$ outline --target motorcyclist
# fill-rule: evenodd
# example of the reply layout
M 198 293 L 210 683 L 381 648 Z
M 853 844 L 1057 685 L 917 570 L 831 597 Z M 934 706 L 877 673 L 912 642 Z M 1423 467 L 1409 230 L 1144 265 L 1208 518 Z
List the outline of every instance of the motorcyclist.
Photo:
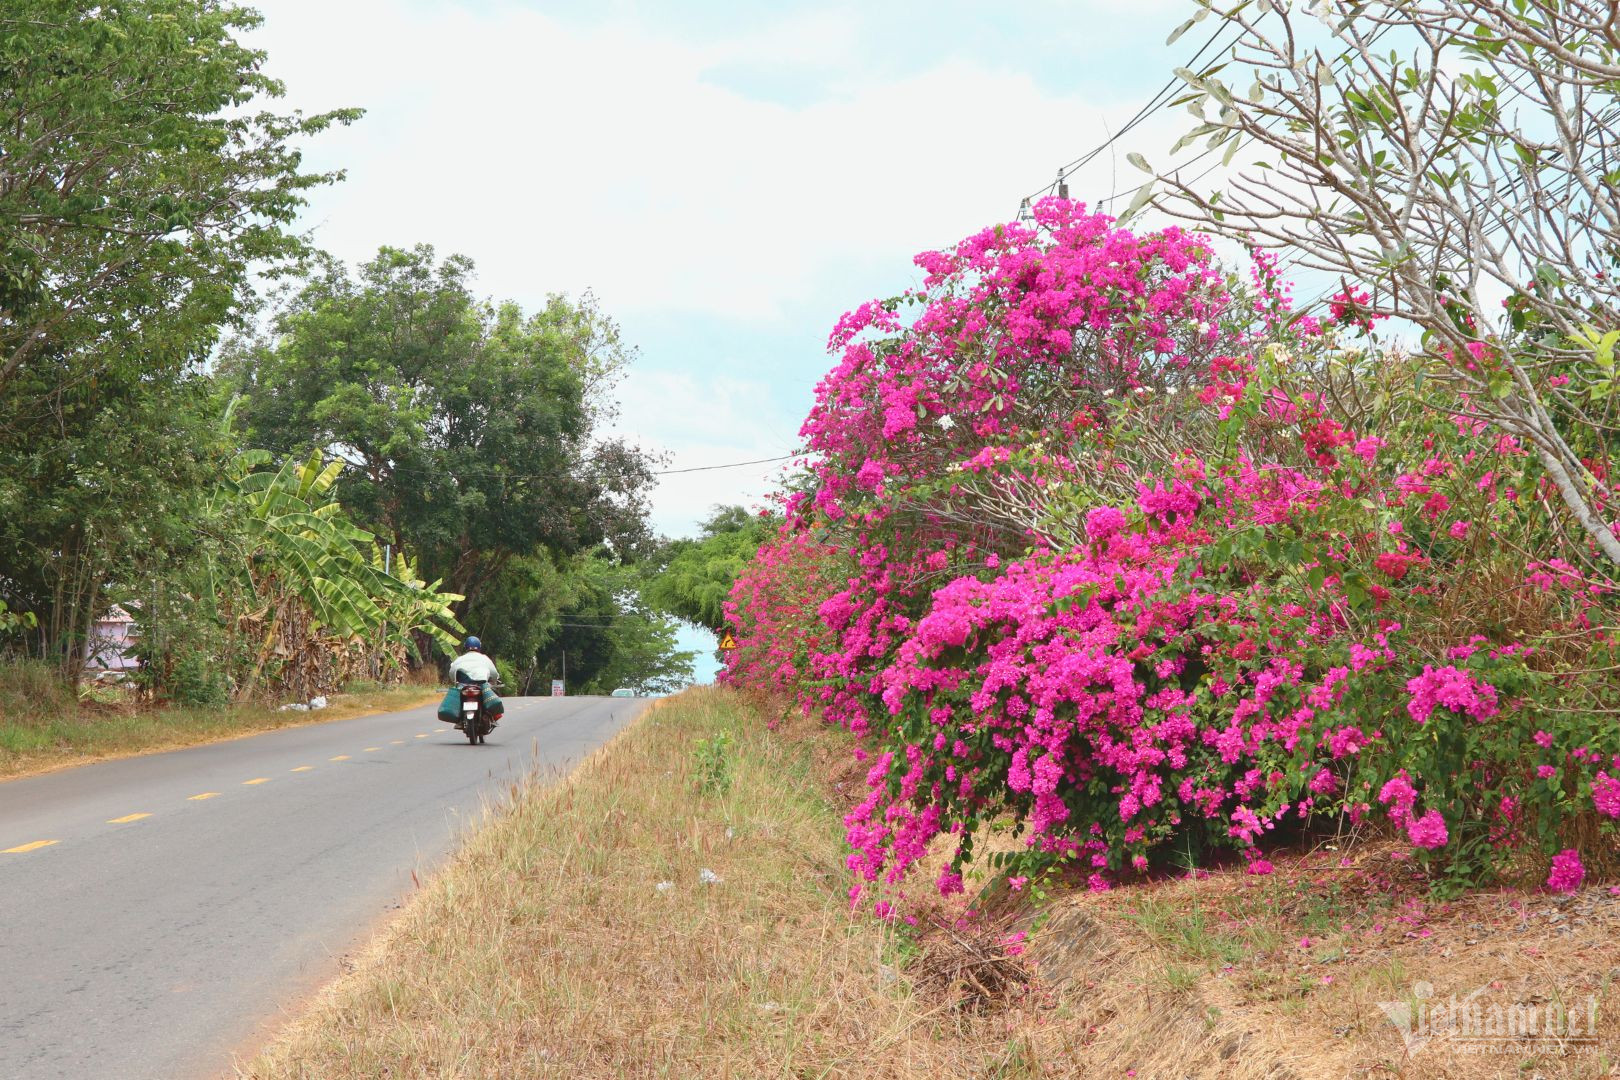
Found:
M 476 684 L 481 687 L 483 704 L 492 726 L 504 716 L 504 705 L 490 687 L 491 681 L 496 679 L 498 674 L 495 663 L 484 653 L 480 639 L 475 636 L 468 636 L 463 644 L 464 653 L 452 660 L 449 667 L 451 682 L 455 684 L 468 683 Z

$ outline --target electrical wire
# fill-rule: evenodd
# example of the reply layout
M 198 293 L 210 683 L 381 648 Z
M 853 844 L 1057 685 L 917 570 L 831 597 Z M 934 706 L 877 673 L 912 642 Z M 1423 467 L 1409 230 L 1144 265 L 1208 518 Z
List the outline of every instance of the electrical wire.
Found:
M 1102 143 L 1059 168 L 1060 175 L 1085 166 L 1125 135 L 1157 111 L 1165 106 L 1182 82 L 1179 76 L 1174 76 L 1155 93 L 1119 131 L 1110 135 Z M 1190 69 L 1215 43 L 1220 36 L 1232 27 L 1222 22 L 1187 63 L 1181 66 Z M 1056 185 L 1055 181 L 1025 196 L 1025 202 L 1051 192 Z
M 1111 135 L 1103 143 L 1058 169 L 1060 177 L 1087 164 L 1154 113 L 1167 106 L 1176 89 L 1183 85 L 1183 80 L 1178 75 L 1170 80 L 1117 132 Z M 1189 70 L 1213 46 L 1222 33 L 1233 28 L 1233 24 L 1222 23 L 1183 67 Z M 1180 166 L 1177 172 L 1192 167 L 1215 152 L 1219 146 L 1208 148 Z M 1135 192 L 1123 192 L 1098 200 L 1095 205 L 1101 209 Z M 1025 202 L 1050 192 L 1057 186 L 1055 181 L 1024 197 Z M 1222 166 L 1218 161 L 1193 178 L 1189 183 L 1196 183 Z M 1390 29 L 1390 25 L 1384 25 L 1367 42 L 1369 48 Z M 1335 63 L 1348 63 L 1348 57 L 1341 56 Z
M 731 463 L 655 471 L 653 475 L 662 476 L 728 469 L 760 464 L 764 464 L 787 460 L 799 456 L 798 454 L 786 454 L 778 456 Z
M 443 470 L 391 463 L 384 466 L 384 471 L 391 477 L 402 473 L 422 477 L 443 473 L 454 477 L 509 480 L 542 480 L 555 478 L 557 473 L 524 473 L 502 470 L 454 468 Z M 785 461 L 800 457 L 802 453 L 791 453 L 770 457 L 718 464 L 652 471 L 653 476 L 677 475 L 729 469 Z M 346 458 L 341 458 L 346 466 L 358 475 L 367 475 L 365 464 Z

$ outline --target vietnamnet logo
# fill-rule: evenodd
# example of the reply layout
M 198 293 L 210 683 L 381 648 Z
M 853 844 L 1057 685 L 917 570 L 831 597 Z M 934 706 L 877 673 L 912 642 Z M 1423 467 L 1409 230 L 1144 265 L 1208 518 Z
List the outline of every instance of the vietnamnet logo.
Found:
M 1379 1009 L 1400 1032 L 1409 1057 L 1435 1042 L 1443 1042 L 1450 1052 L 1477 1053 L 1518 1053 L 1532 1048 L 1570 1053 L 1596 1047 L 1597 997 L 1590 995 L 1573 1003 L 1555 999 L 1536 1003 L 1483 1003 L 1479 999 L 1489 986 L 1482 986 L 1460 999 L 1453 994 L 1443 1001 L 1435 999 L 1432 983 L 1415 982 L 1406 1001 L 1376 1003 Z

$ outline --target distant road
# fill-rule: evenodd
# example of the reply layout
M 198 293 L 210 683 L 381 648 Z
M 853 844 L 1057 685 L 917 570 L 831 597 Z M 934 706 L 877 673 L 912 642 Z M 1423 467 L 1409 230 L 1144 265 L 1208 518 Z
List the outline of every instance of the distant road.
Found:
M 187 1080 L 226 1073 L 234 1052 L 250 1048 L 341 969 L 337 959 L 360 943 L 413 887 L 410 873 L 430 870 L 451 848 L 459 833 L 534 765 L 568 767 L 623 728 L 648 702 L 606 698 L 509 698 L 505 719 L 484 746 L 470 747 L 460 733 L 436 720 L 433 706 L 294 729 L 0 783 L 0 1077 L 4 1080 Z

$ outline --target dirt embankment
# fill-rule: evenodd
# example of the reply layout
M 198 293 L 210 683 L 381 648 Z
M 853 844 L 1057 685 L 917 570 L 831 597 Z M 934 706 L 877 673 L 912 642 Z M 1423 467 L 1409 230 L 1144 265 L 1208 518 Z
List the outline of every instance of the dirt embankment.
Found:
M 1620 977 L 1620 889 L 1596 885 L 1570 897 L 1495 890 L 1440 903 L 1394 844 L 1369 844 L 1348 854 L 1324 850 L 1290 859 L 1274 858 L 1275 873 L 1261 878 L 1237 870 L 1101 893 L 1060 896 L 1029 948 L 1037 977 L 1060 997 L 1066 1022 L 1083 1028 L 1078 1046 L 1067 1037 L 1079 1075 L 1339 1080 L 1343 1078 L 1610 1077 L 1620 1056 L 1620 1022 L 1614 1015 L 1613 986 Z

